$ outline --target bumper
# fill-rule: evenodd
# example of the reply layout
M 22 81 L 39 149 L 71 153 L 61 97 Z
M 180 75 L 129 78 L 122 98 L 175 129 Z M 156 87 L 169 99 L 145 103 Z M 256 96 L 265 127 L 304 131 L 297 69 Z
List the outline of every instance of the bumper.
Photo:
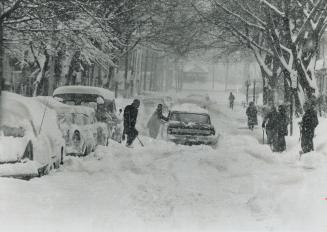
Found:
M 0 164 L 0 177 L 9 177 L 28 180 L 34 177 L 38 177 L 42 176 L 46 174 L 48 170 L 48 165 L 43 165 L 35 161 L 29 161 L 25 162 L 7 163 Z
M 202 145 L 200 144 L 209 145 L 216 145 L 218 142 L 218 136 L 212 136 L 214 135 L 206 136 L 201 136 L 183 135 L 168 135 L 168 140 L 173 142 L 177 144 L 190 145 Z
M 85 151 L 84 147 L 83 146 L 67 145 L 66 146 L 66 154 L 69 155 L 84 155 Z

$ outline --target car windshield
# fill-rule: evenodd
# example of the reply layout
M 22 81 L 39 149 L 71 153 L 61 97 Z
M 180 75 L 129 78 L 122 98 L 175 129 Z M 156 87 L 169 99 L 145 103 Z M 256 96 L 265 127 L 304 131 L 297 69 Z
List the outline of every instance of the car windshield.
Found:
M 63 99 L 63 103 L 70 105 L 80 105 L 90 107 L 94 109 L 96 109 L 97 105 L 97 98 L 102 96 L 100 96 L 95 94 L 84 94 L 78 93 L 80 94 L 72 93 L 68 93 L 64 94 L 59 94 L 54 96 Z M 116 107 L 114 101 L 115 100 L 110 100 L 106 99 L 104 100 L 105 102 L 106 110 L 113 113 L 116 111 Z
M 189 123 L 206 124 L 210 124 L 210 120 L 209 115 L 205 114 L 187 113 L 186 113 L 175 112 L 171 114 L 170 120 L 175 121 L 186 123 L 188 124 Z

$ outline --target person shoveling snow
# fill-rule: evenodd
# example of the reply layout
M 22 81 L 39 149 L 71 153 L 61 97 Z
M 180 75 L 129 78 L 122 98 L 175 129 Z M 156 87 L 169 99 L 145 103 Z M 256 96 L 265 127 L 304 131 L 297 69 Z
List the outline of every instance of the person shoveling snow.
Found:
M 147 124 L 147 129 L 148 127 L 150 137 L 155 138 L 157 138 L 162 121 L 168 122 L 168 118 L 163 115 L 162 110 L 163 107 L 162 104 L 158 104 L 157 108 L 152 115 L 149 120 Z
M 124 112 L 124 116 L 123 114 L 124 120 L 124 124 L 123 139 L 123 141 L 126 133 L 127 137 L 126 146 L 131 146 L 133 142 L 138 135 L 138 132 L 135 127 L 137 119 L 138 113 L 138 109 L 140 105 L 140 101 L 137 99 L 135 99 L 132 104 L 125 107 Z

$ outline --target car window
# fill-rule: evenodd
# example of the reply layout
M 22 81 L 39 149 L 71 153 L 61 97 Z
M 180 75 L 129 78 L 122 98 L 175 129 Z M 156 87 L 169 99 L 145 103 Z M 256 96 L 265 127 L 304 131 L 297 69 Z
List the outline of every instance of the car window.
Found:
M 67 123 L 68 124 L 72 124 L 73 122 L 73 117 L 71 113 L 59 113 L 61 114 L 57 114 L 57 119 L 60 125 L 63 124 Z
M 210 124 L 210 119 L 209 115 L 203 114 L 185 113 L 183 113 L 175 112 L 171 114 L 170 119 L 170 120 L 175 121 L 177 121 L 187 123 L 193 123 L 206 124 Z

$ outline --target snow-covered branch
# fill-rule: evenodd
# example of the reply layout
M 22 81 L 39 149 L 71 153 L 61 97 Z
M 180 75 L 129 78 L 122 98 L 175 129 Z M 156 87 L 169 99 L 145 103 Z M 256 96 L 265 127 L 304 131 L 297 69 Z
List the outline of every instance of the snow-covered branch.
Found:
M 322 4 L 325 4 L 325 8 L 327 4 L 327 1 L 325 0 L 318 0 L 318 1 L 311 10 L 308 15 L 306 19 L 303 23 L 298 33 L 298 35 L 293 38 L 294 43 L 298 43 L 302 38 L 307 30 L 308 24 L 311 24 L 312 26 L 313 31 L 317 30 L 317 26 L 315 29 L 315 25 L 313 21 L 315 16 L 316 16 L 317 12 L 320 12 L 320 14 L 324 14 L 323 10 L 321 13 L 321 9 L 324 8 Z
M 242 4 L 239 2 L 237 2 L 238 6 L 246 13 L 255 20 L 259 22 L 262 26 L 266 26 L 268 24 L 253 12 L 251 11 L 249 6 L 246 4 L 248 3 L 244 3 L 247 5 L 247 7 L 246 7 Z
M 0 21 L 3 21 L 4 19 L 9 17 L 14 11 L 18 9 L 23 0 L 16 0 L 12 5 L 10 8 L 5 11 L 0 15 Z
M 263 31 L 266 29 L 262 26 L 257 24 L 252 23 L 245 19 L 241 16 L 228 9 L 222 4 L 216 1 L 214 1 L 215 5 L 218 7 L 222 9 L 228 14 L 235 17 L 248 26 L 257 28 L 258 29 Z
M 271 4 L 271 3 L 266 0 L 260 0 L 260 2 L 267 6 L 267 7 L 282 17 L 285 17 L 285 12 L 284 12 L 280 10 L 275 6 Z
M 265 63 L 262 57 L 259 52 L 259 50 L 254 47 L 252 47 L 252 49 L 254 53 L 256 59 L 259 64 L 259 66 L 261 66 L 264 70 L 267 75 L 271 77 L 273 76 L 273 72 L 272 71 Z

